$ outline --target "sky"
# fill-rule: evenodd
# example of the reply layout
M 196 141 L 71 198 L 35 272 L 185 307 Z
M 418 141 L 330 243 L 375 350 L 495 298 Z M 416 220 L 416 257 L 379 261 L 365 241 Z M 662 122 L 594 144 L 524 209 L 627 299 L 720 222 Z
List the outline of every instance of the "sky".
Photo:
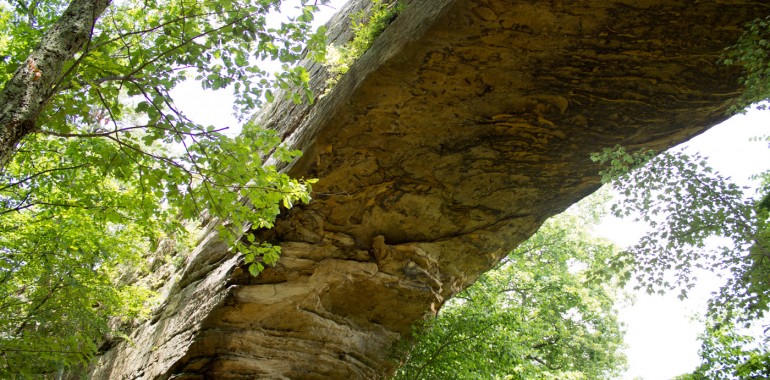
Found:
M 681 302 L 675 295 L 653 296 L 640 293 L 635 294 L 636 302 L 621 305 L 620 318 L 626 325 L 626 339 L 629 368 L 623 378 L 628 380 L 637 379 L 654 380 L 667 379 L 694 370 L 699 363 L 697 352 L 699 347 L 697 337 L 703 326 L 692 318 L 696 315 L 702 315 L 708 295 L 719 287 L 720 281 L 714 276 L 706 273 L 700 276 L 700 281 L 687 300 Z M 731 177 L 739 184 L 750 185 L 749 176 L 770 168 L 770 150 L 767 143 L 748 141 L 753 136 L 770 135 L 770 111 L 757 111 L 753 110 L 744 115 L 737 115 L 684 144 L 689 150 L 696 151 L 709 158 L 709 163 L 717 170 Z M 232 127 L 234 132 L 240 128 L 232 112 L 233 97 L 226 91 L 203 91 L 198 83 L 191 81 L 178 87 L 172 93 L 179 107 L 190 117 L 200 123 L 223 127 Z M 627 220 L 608 219 L 594 231 L 599 235 L 610 238 L 621 246 L 632 245 L 643 234 L 645 226 Z M 347 0 L 332 0 L 329 6 L 322 6 L 316 22 L 319 26 L 344 4 Z
M 723 281 L 709 273 L 701 273 L 696 288 L 691 291 L 688 299 L 680 302 L 675 293 L 663 296 L 635 292 L 636 302 L 621 308 L 620 317 L 625 324 L 627 332 L 625 340 L 628 347 L 626 351 L 629 361 L 629 369 L 623 378 L 629 380 L 637 378 L 648 380 L 668 379 L 694 370 L 699 365 L 698 350 L 700 345 L 696 338 L 704 326 L 692 317 L 703 314 L 709 294 L 718 288 Z M 749 141 L 752 137 L 770 135 L 770 111 L 751 110 L 747 114 L 734 116 L 682 145 L 690 152 L 698 152 L 707 157 L 710 165 L 719 172 L 730 177 L 736 184 L 756 187 L 757 181 L 750 181 L 751 175 L 770 169 L 770 150 L 767 142 Z M 645 226 L 627 219 L 623 220 L 608 218 L 595 230 L 597 234 L 611 239 L 621 246 L 634 244 L 644 232 Z
M 232 111 L 234 99 L 230 91 L 224 91 L 202 90 L 198 82 L 190 80 L 178 86 L 170 93 L 177 105 L 186 115 L 200 124 L 213 125 L 219 128 L 229 127 L 231 133 L 236 133 L 241 129 Z M 348 0 L 331 0 L 329 4 L 319 6 L 319 11 L 315 16 L 313 25 L 317 27 L 327 22 Z M 279 70 L 281 64 L 268 62 L 261 62 L 260 67 L 269 72 L 273 72 Z M 294 8 L 298 2 L 288 0 L 282 8 Z M 269 20 L 279 24 L 282 19 L 274 18 Z

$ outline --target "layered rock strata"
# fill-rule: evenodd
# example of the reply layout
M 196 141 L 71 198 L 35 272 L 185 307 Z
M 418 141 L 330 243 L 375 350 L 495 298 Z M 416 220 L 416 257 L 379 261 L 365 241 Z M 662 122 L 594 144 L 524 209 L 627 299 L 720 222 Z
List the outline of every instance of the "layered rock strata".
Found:
M 286 169 L 294 176 L 320 179 L 314 188 L 313 202 L 284 212 L 273 230 L 249 232 L 283 247 L 279 265 L 252 279 L 210 230 L 191 255 L 166 303 L 154 318 L 135 330 L 129 342 L 117 344 L 104 354 L 90 376 L 94 379 L 370 379 L 384 378 L 396 365 L 388 356 L 393 343 L 409 334 L 412 324 L 436 312 L 444 302 L 498 262 L 510 250 L 533 233 L 543 221 L 599 187 L 598 167 L 589 160 L 589 153 L 619 144 L 632 148 L 664 149 L 685 140 L 723 120 L 730 101 L 740 94 L 738 69 L 717 65 L 720 54 L 738 38 L 743 24 L 770 11 L 762 2 L 742 0 L 704 1 L 674 0 L 579 0 L 526 1 L 508 0 L 413 0 L 332 90 L 312 105 L 295 105 L 281 99 L 262 113 L 260 123 L 280 131 L 287 143 L 305 152 L 302 158 Z

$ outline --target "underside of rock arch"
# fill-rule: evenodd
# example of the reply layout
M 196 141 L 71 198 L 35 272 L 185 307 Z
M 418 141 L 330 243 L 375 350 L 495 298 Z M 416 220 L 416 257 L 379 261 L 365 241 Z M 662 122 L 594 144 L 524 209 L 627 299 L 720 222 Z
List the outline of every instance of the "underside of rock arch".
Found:
M 303 157 L 285 169 L 297 177 L 318 178 L 311 203 L 283 212 L 273 230 L 250 232 L 282 246 L 281 262 L 255 279 L 247 275 L 213 232 L 206 234 L 188 260 L 162 309 L 131 334 L 132 341 L 116 344 L 104 354 L 90 376 L 95 379 L 225 379 L 232 378 L 301 379 L 369 379 L 385 377 L 395 366 L 388 356 L 391 345 L 408 334 L 413 323 L 436 312 L 447 299 L 465 287 L 536 230 L 543 221 L 595 190 L 600 185 L 599 168 L 589 160 L 589 153 L 616 145 L 660 150 L 682 142 L 724 119 L 731 101 L 740 93 L 738 69 L 716 64 L 721 53 L 738 39 L 743 24 L 770 11 L 767 5 L 757 1 L 585 0 L 520 1 L 516 0 L 413 0 L 332 90 L 311 105 L 296 105 L 281 98 L 259 115 L 261 124 L 279 130 L 288 144 L 304 151 Z M 338 16 L 332 36 L 340 40 L 349 39 L 344 14 L 369 3 L 353 1 Z M 315 66 L 316 83 L 325 83 L 323 68 Z

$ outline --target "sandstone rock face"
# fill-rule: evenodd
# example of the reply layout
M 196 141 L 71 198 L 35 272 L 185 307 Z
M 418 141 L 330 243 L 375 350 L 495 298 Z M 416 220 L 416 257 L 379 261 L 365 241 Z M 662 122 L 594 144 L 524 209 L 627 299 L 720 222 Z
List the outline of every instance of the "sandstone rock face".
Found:
M 408 334 L 413 323 L 436 312 L 446 299 L 465 287 L 538 228 L 543 221 L 599 187 L 598 167 L 589 160 L 589 153 L 615 145 L 662 149 L 687 139 L 723 119 L 730 100 L 739 93 L 736 70 L 715 64 L 722 51 L 739 37 L 741 25 L 768 11 L 756 1 L 621 0 L 539 1 L 495 0 L 414 0 L 336 86 L 313 105 L 293 105 L 282 99 L 263 112 L 260 122 L 280 131 L 288 142 L 306 153 L 288 169 L 295 176 L 319 178 L 312 203 L 286 211 L 271 231 L 251 231 L 261 239 L 281 244 L 283 252 L 279 265 L 252 279 L 210 231 L 190 258 L 163 308 L 130 336 L 134 342 L 117 344 L 104 354 L 90 376 L 95 379 L 370 379 L 386 377 L 396 364 L 388 357 L 392 344 Z

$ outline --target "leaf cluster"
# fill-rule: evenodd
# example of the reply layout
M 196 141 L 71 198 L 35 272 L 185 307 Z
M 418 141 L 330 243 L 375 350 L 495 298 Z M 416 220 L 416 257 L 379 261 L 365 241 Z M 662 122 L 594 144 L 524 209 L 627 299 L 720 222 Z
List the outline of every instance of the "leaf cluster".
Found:
M 700 352 L 702 364 L 691 373 L 677 377 L 676 380 L 700 380 L 756 379 L 765 379 L 770 378 L 770 351 L 768 347 L 769 342 L 766 336 L 758 342 L 754 334 L 749 334 L 742 332 L 740 327 L 733 324 L 728 321 L 724 323 L 716 323 L 712 319 L 707 324 L 705 333 L 701 335 L 702 344 Z
M 636 287 L 661 294 L 676 289 L 682 299 L 698 280 L 697 272 L 704 270 L 726 277 L 726 282 L 710 299 L 705 317 L 707 328 L 702 337 L 701 356 L 704 364 L 692 375 L 696 378 L 753 378 L 755 370 L 746 370 L 767 360 L 767 333 L 749 336 L 739 330 L 758 325 L 766 314 L 770 301 L 770 229 L 768 225 L 768 211 L 762 200 L 754 200 L 741 188 L 708 166 L 705 158 L 700 155 L 671 150 L 654 157 L 643 166 L 619 176 L 612 183 L 613 187 L 623 198 L 611 208 L 617 217 L 633 217 L 646 223 L 651 228 L 638 243 L 612 260 L 612 266 L 623 272 L 623 279 L 635 278 Z
M 350 16 L 351 26 L 354 32 L 354 36 L 352 40 L 340 47 L 329 46 L 328 57 L 325 62 L 332 77 L 327 84 L 330 88 L 349 70 L 350 66 L 370 48 L 376 39 L 404 8 L 406 4 L 405 0 L 390 1 L 384 0 L 372 0 L 372 10 L 363 10 Z
M 744 75 L 740 78 L 740 82 L 744 87 L 744 91 L 736 100 L 729 110 L 730 113 L 741 113 L 752 104 L 763 101 L 770 98 L 770 58 L 770 16 L 763 18 L 758 18 L 747 24 L 743 34 L 733 46 L 726 50 L 721 62 L 726 65 L 738 65 L 744 69 Z M 758 108 L 765 109 L 765 105 L 759 105 Z
M 589 274 L 603 267 L 616 250 L 612 244 L 590 237 L 585 219 L 575 214 L 563 214 L 546 222 L 537 233 L 515 250 L 495 269 L 482 275 L 477 282 L 448 302 L 435 319 L 431 319 L 414 332 L 415 345 L 406 344 L 399 356 L 403 363 L 395 379 L 592 379 L 615 378 L 626 362 L 622 353 L 622 331 L 614 307 L 618 290 L 611 281 L 591 281 Z
M 734 275 L 724 291 L 730 293 L 718 298 L 720 303 L 734 305 L 739 309 L 752 308 L 762 311 L 767 304 L 765 291 L 752 296 L 757 271 L 764 272 L 769 258 L 765 253 L 765 228 L 767 213 L 756 208 L 756 201 L 746 197 L 744 190 L 710 168 L 704 158 L 697 154 L 689 155 L 681 151 L 670 151 L 658 155 L 644 166 L 620 178 L 612 185 L 624 197 L 620 203 L 613 205 L 613 211 L 618 218 L 632 216 L 647 223 L 652 229 L 625 255 L 633 267 L 639 284 L 651 292 L 679 289 L 683 297 L 696 280 L 692 273 L 694 267 Z M 666 274 L 674 270 L 673 279 Z
M 65 60 L 65 69 L 54 85 L 53 94 L 35 121 L 36 131 L 24 138 L 0 175 L 0 289 L 0 378 L 41 378 L 87 363 L 96 354 L 103 335 L 117 333 L 107 320 L 117 318 L 127 322 L 147 315 L 151 291 L 118 282 L 123 267 L 144 267 L 142 255 L 155 247 L 163 236 L 186 240 L 184 223 L 205 214 L 221 219 L 220 235 L 235 253 L 242 253 L 252 275 L 278 260 L 279 247 L 241 237 L 248 228 L 269 228 L 282 208 L 309 201 L 311 181 L 293 179 L 263 162 L 269 155 L 284 163 L 295 159 L 300 152 L 284 149 L 277 134 L 248 123 L 236 137 L 190 119 L 175 106 L 171 90 L 185 80 L 196 79 L 207 89 L 231 89 L 236 96 L 235 112 L 244 120 L 277 90 L 289 91 L 294 102 L 313 99 L 308 87 L 309 73 L 295 64 L 306 49 L 317 49 L 324 39 L 322 31 L 314 34 L 309 27 L 319 2 L 298 0 L 297 14 L 283 22 L 275 22 L 276 12 L 284 11 L 279 0 L 131 0 L 113 2 L 99 19 L 83 51 Z M 0 86 L 4 86 L 67 6 L 67 1 L 18 0 L 0 5 Z M 280 61 L 284 72 L 271 75 L 257 65 L 263 59 Z

